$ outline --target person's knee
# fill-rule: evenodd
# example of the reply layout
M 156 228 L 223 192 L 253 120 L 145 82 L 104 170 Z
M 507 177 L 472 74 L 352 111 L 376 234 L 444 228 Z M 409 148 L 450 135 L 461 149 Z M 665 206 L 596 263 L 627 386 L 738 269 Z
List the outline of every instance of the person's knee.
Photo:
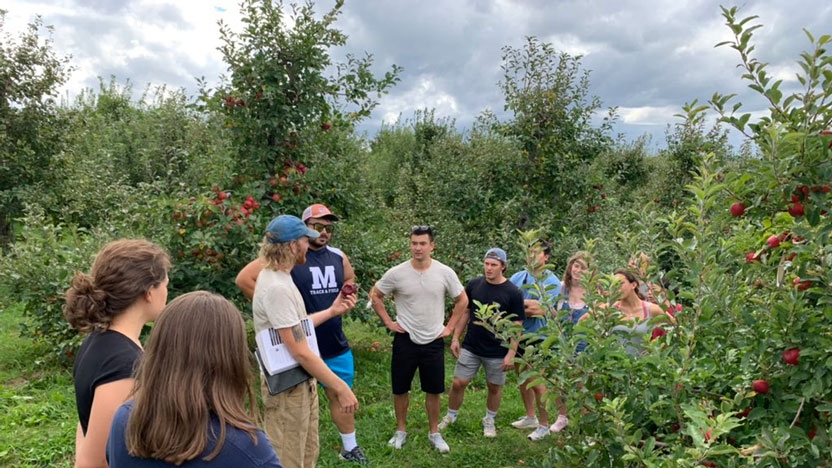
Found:
M 487 390 L 489 394 L 496 394 L 501 392 L 502 388 L 503 385 L 487 382 Z
M 464 391 L 468 385 L 470 381 L 470 380 L 457 377 L 456 376 L 453 380 L 452 385 L 452 390 L 459 391 Z

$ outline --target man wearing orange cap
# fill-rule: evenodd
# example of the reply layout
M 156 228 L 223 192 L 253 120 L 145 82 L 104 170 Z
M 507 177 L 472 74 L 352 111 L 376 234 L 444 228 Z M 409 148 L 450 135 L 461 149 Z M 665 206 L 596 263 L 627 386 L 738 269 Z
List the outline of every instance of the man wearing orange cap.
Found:
M 307 226 L 320 234 L 316 239 L 310 239 L 305 263 L 295 266 L 291 272 L 291 277 L 301 294 L 306 309 L 310 315 L 328 308 L 338 296 L 344 284 L 354 284 L 355 274 L 347 256 L 339 249 L 328 245 L 338 218 L 324 204 L 313 204 L 303 211 L 301 219 Z M 353 355 L 343 330 L 341 317 L 337 316 L 317 325 L 315 329 L 321 357 L 330 369 L 352 388 L 355 374 Z M 324 387 L 329 403 L 331 417 L 341 436 L 343 447 L 340 454 L 341 458 L 364 465 L 370 464 L 356 440 L 354 413 L 341 412 L 332 389 Z M 236 284 L 248 298 L 252 296 L 257 278 L 263 266 L 259 259 L 253 261 L 241 270 L 236 279 Z

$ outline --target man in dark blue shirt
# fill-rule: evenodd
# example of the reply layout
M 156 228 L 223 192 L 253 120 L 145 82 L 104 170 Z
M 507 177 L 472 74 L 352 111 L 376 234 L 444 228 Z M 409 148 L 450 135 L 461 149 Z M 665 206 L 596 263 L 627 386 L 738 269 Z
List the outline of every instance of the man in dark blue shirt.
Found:
M 459 337 L 462 327 L 455 327 L 450 350 L 458 360 L 455 368 L 452 386 L 449 396 L 448 412 L 439 425 L 440 431 L 455 422 L 464 397 L 464 391 L 481 366 L 485 369 L 487 386 L 486 416 L 483 420 L 483 433 L 485 437 L 496 437 L 495 419 L 501 401 L 502 389 L 506 379 L 506 372 L 513 367 L 513 362 L 518 344 L 517 339 L 512 339 L 510 348 L 506 348 L 496 336 L 480 324 L 475 314 L 477 301 L 485 306 L 495 307 L 500 314 L 505 317 L 511 316 L 511 320 L 520 325 L 525 318 L 524 300 L 522 291 L 505 277 L 507 262 L 506 254 L 502 249 L 492 248 L 486 254 L 484 260 L 484 276 L 472 279 L 464 289 L 469 299 L 469 309 L 458 323 L 463 323 L 467 319 L 467 329 L 465 338 L 460 347 Z
M 310 239 L 305 263 L 294 267 L 291 272 L 292 279 L 302 296 L 307 313 L 311 315 L 329 307 L 337 297 L 345 283 L 354 284 L 355 274 L 347 256 L 341 250 L 329 245 L 337 217 L 324 204 L 313 204 L 304 210 L 301 219 L 307 226 L 321 234 L 317 239 Z M 354 359 L 347 339 L 343 331 L 341 316 L 337 316 L 318 325 L 315 329 L 318 346 L 323 360 L 332 371 L 352 388 L 355 376 Z M 330 404 L 330 414 L 341 436 L 343 447 L 340 455 L 343 459 L 364 464 L 370 464 L 361 448 L 357 445 L 354 414 L 340 411 L 335 395 L 330 393 L 330 388 L 324 388 Z M 257 277 L 263 267 L 259 260 L 253 260 L 236 277 L 236 284 L 247 297 L 252 297 Z

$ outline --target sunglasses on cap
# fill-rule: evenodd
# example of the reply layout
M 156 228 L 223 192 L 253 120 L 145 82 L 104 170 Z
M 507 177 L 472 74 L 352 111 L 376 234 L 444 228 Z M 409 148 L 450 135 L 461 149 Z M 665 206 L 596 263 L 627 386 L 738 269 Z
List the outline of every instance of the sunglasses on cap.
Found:
M 334 225 L 330 224 L 315 223 L 307 225 L 310 227 L 310 228 L 319 233 L 321 233 L 325 231 L 325 230 L 331 234 L 331 232 L 332 234 L 334 229 Z
M 433 231 L 432 226 L 428 225 L 415 225 L 411 227 L 411 234 L 418 235 L 429 234 L 433 234 Z

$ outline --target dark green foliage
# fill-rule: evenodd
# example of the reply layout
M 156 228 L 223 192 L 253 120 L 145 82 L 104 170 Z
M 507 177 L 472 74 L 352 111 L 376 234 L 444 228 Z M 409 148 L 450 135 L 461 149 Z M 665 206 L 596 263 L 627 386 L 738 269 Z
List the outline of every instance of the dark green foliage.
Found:
M 220 33 L 223 44 L 220 48 L 230 74 L 217 89 L 209 89 L 203 79 L 199 106 L 221 115 L 236 150 L 237 172 L 247 177 L 268 177 L 278 172 L 284 163 L 305 159 L 304 131 L 313 129 L 328 130 L 334 126 L 351 129 L 353 124 L 369 116 L 379 97 L 398 81 L 400 67 L 394 66 L 384 76 L 376 77 L 369 71 L 374 61 L 370 55 L 360 58 L 348 56 L 345 63 L 331 63 L 329 49 L 346 44 L 347 37 L 334 26 L 344 3 L 340 0 L 319 19 L 311 2 L 301 5 L 291 4 L 291 27 L 287 26 L 286 9 L 283 1 L 244 0 L 241 5 L 243 31 L 234 31 L 221 22 Z M 325 75 L 330 67 L 336 69 L 335 76 Z
M 51 27 L 46 27 L 47 38 L 40 37 L 44 26 L 40 17 L 36 18 L 20 36 L 15 39 L 4 30 L 6 10 L 0 9 L 0 31 L 2 35 L 0 42 L 0 245 L 5 246 L 9 239 L 12 220 L 21 214 L 25 196 L 21 191 L 37 186 L 47 186 L 55 181 L 51 166 L 52 160 L 61 150 L 63 133 L 62 124 L 56 113 L 54 97 L 59 87 L 66 82 L 71 71 L 68 57 L 57 57 L 52 49 Z

